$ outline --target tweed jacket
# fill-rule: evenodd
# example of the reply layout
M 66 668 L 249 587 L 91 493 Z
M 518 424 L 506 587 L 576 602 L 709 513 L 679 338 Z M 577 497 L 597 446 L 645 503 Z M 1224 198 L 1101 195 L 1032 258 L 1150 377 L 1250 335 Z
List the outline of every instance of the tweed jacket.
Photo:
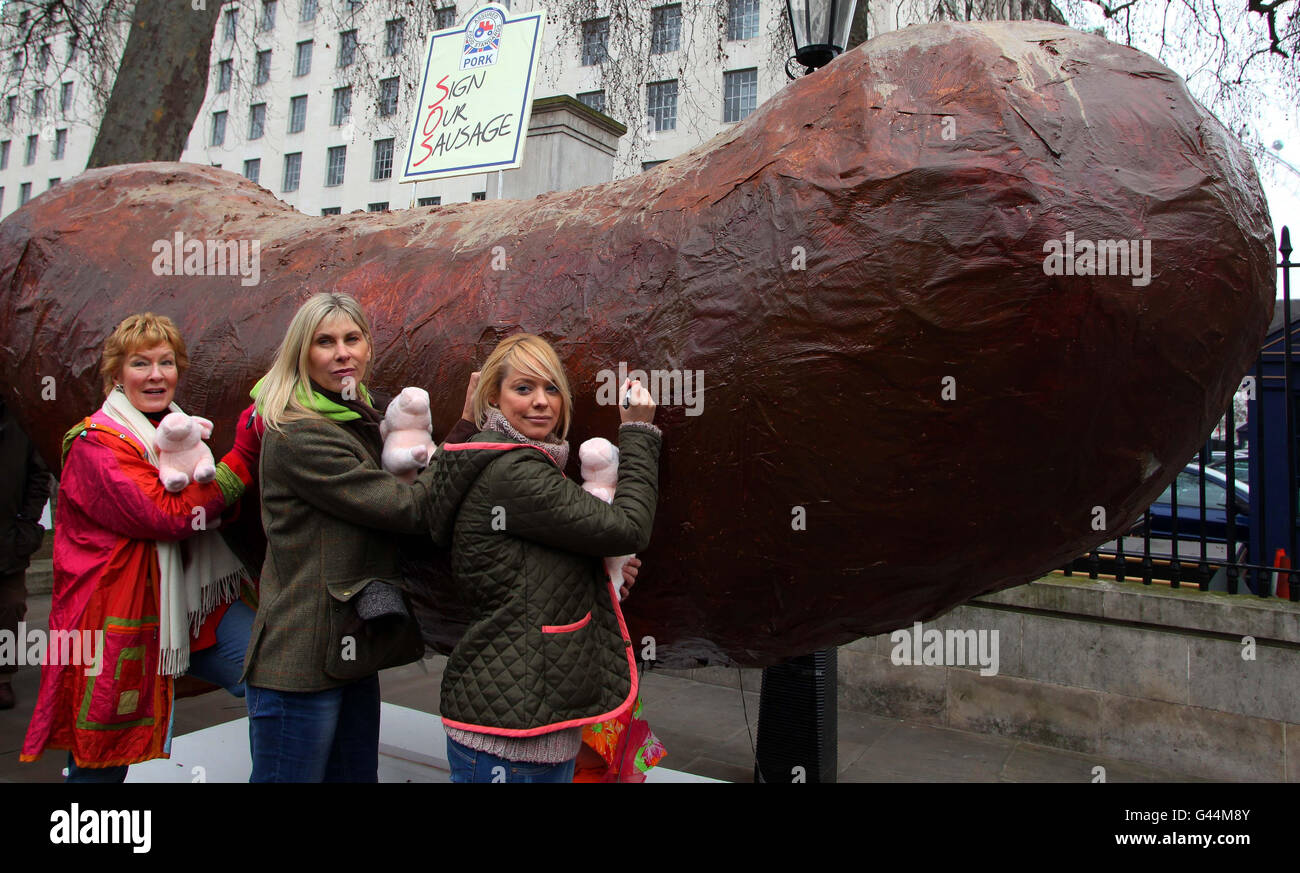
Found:
M 470 443 L 445 444 L 434 462 L 440 470 L 429 515 L 431 536 L 438 545 L 452 545 L 452 567 L 457 585 L 475 608 L 476 617 L 449 658 L 442 683 L 441 710 L 444 726 L 520 739 L 615 717 L 635 701 L 638 683 L 632 644 L 613 588 L 605 574 L 601 556 L 643 551 L 650 539 L 657 499 L 657 471 L 661 438 L 657 431 L 626 425 L 619 430 L 620 454 L 619 488 L 609 505 L 566 478 L 546 452 L 493 431 L 479 432 Z
M 324 673 L 329 647 L 339 642 L 329 638 L 331 601 L 349 601 L 374 579 L 400 584 L 399 560 L 392 533 L 422 533 L 426 528 L 426 508 L 435 467 L 431 464 L 409 485 L 382 469 L 358 437 L 339 424 L 325 419 L 304 419 L 285 423 L 282 432 L 268 430 L 263 440 L 261 458 L 262 517 L 268 544 L 261 582 L 259 609 L 251 631 L 243 679 L 253 686 L 283 691 L 312 692 L 349 684 Z

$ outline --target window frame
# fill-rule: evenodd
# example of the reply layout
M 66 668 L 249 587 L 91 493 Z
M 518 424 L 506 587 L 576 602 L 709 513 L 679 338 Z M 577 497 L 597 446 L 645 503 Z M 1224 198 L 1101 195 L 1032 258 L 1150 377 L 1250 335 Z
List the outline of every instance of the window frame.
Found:
M 340 127 L 348 123 L 351 119 L 352 97 L 352 85 L 334 88 L 331 113 L 331 126 Z
M 337 187 L 344 184 L 346 176 L 346 145 L 327 147 L 326 176 L 325 187 Z M 331 181 L 335 174 L 335 156 L 340 157 L 337 181 Z
M 291 193 L 299 191 L 301 184 L 302 152 L 285 153 L 282 165 L 282 180 L 281 193 Z M 290 168 L 292 164 L 294 170 L 293 179 L 293 188 L 286 187 L 290 176 Z M 291 161 L 294 157 L 297 161 Z
M 287 133 L 291 134 L 300 133 L 305 130 L 305 125 L 308 102 L 308 95 L 304 94 L 302 95 L 294 95 L 290 97 L 290 104 Z M 297 107 L 301 107 L 301 113 L 296 111 Z M 295 128 L 295 119 L 299 122 Z
M 249 119 L 248 140 L 252 141 L 260 139 L 265 135 L 266 123 L 266 102 L 250 104 Z
M 582 22 L 582 27 L 580 45 L 580 66 L 595 66 L 603 64 L 608 58 L 608 42 L 610 27 L 610 17 L 606 16 L 602 18 L 590 19 Z
M 395 138 L 385 138 L 373 141 L 372 160 L 372 172 L 371 181 L 382 181 L 392 179 L 395 160 Z M 386 168 L 383 164 L 385 155 L 381 155 L 381 149 L 386 145 Z
M 654 7 L 650 10 L 651 20 L 651 38 L 650 55 L 665 54 L 680 50 L 682 17 L 680 3 L 672 3 Z
M 314 50 L 314 40 L 306 40 L 296 43 L 295 66 L 294 78 L 306 76 L 310 74 L 312 66 Z

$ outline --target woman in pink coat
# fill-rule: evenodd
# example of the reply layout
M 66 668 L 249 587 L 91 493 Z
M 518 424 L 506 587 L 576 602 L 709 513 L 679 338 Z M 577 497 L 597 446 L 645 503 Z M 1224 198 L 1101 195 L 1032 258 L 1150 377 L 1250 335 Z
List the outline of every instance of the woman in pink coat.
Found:
M 146 312 L 126 318 L 106 341 L 101 367 L 106 399 L 101 409 L 72 428 L 63 440 L 63 465 L 55 525 L 53 601 L 40 692 L 21 755 L 23 761 L 35 761 L 46 748 L 69 750 L 69 781 L 123 781 L 128 765 L 168 755 L 176 678 L 187 672 L 243 695 L 238 680 L 252 616 L 249 574 L 216 532 L 220 516 L 252 482 L 260 444 L 259 429 L 250 426 L 251 405 L 241 418 L 234 448 L 219 462 L 215 480 L 169 493 L 159 479 L 153 430 L 164 415 L 180 409 L 172 402 L 178 380 L 188 364 L 185 346 L 172 320 Z

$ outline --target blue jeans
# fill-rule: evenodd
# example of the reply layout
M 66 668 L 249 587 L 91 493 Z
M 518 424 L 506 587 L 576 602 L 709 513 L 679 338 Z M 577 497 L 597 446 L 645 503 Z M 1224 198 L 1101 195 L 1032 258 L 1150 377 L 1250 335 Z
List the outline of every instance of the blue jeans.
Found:
M 447 747 L 452 783 L 489 783 L 498 782 L 521 783 L 572 783 L 576 759 L 556 764 L 511 761 L 486 752 L 474 750 L 447 737 Z
M 377 782 L 380 715 L 380 686 L 377 674 L 341 687 L 318 692 L 285 692 L 248 685 L 247 692 L 252 769 L 251 782 Z
M 222 687 L 235 697 L 245 697 L 245 687 L 239 681 L 255 615 L 254 611 L 241 601 L 235 601 L 227 610 L 216 630 L 216 644 L 192 655 L 188 674 Z M 66 783 L 102 783 L 125 782 L 128 766 L 100 768 L 78 767 L 69 751 Z
M 236 697 L 243 698 L 245 694 L 245 686 L 239 682 L 256 612 L 241 601 L 235 601 L 227 610 L 216 630 L 216 642 L 213 646 L 191 655 L 188 674 L 221 687 Z

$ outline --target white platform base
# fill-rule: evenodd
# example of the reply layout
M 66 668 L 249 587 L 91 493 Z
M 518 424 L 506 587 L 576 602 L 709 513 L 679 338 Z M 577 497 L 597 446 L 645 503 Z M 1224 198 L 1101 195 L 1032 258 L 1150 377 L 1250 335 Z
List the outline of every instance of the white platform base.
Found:
M 127 781 L 133 783 L 167 783 L 200 782 L 226 783 L 247 782 L 251 771 L 248 720 L 244 718 L 173 738 L 170 759 L 159 759 L 129 767 Z M 450 783 L 449 767 L 446 758 L 446 737 L 439 716 L 388 703 L 381 703 L 379 778 L 380 783 Z M 713 779 L 658 767 L 648 773 L 647 782 L 718 782 Z

